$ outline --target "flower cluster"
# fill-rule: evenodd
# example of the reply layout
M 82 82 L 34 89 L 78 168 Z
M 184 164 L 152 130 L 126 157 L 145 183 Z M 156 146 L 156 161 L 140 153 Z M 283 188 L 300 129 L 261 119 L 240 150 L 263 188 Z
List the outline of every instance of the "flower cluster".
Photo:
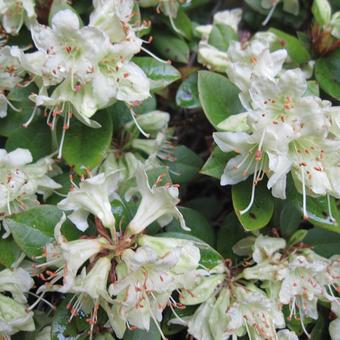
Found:
M 150 187 L 145 171 L 139 167 L 136 175 L 138 191 L 141 195 L 141 200 L 135 215 L 124 230 L 117 231 L 117 222 L 111 211 L 110 200 L 112 193 L 107 188 L 119 180 L 119 174 L 115 173 L 106 175 L 102 173 L 83 181 L 68 194 L 67 198 L 58 204 L 61 209 L 74 211 L 69 217 L 79 229 L 84 230 L 88 227 L 87 217 L 90 212 L 96 217 L 96 224 L 100 236 L 93 238 L 87 238 L 71 241 L 67 241 L 61 232 L 61 228 L 66 219 L 65 214 L 55 228 L 55 243 L 47 244 L 43 255 L 35 259 L 45 258 L 46 262 L 34 266 L 37 272 L 47 283 L 39 288 L 38 293 L 43 294 L 49 291 L 75 294 L 69 305 L 71 318 L 82 312 L 91 315 L 89 320 L 91 337 L 97 320 L 99 306 L 106 312 L 109 324 L 119 338 L 123 337 L 126 327 L 149 330 L 151 319 L 157 324 L 162 320 L 162 312 L 169 305 L 173 310 L 178 304 L 172 296 L 172 292 L 189 289 L 204 270 L 199 269 L 200 251 L 193 241 L 181 239 L 156 237 L 141 234 L 154 220 L 159 220 L 159 224 L 166 223 L 174 216 L 178 218 L 183 228 L 187 229 L 183 217 L 176 206 L 179 201 L 177 188 L 171 185 Z M 41 270 L 56 266 L 56 271 L 46 271 L 47 276 L 41 276 Z M 117 192 L 115 198 L 120 199 Z
M 323 100 L 311 92 L 305 73 L 301 68 L 289 69 L 283 68 L 289 57 L 286 49 L 271 50 L 273 43 L 278 40 L 273 33 L 268 32 L 255 34 L 250 41 L 245 42 L 231 41 L 225 56 L 224 70 L 230 79 L 241 91 L 239 95 L 242 105 L 246 111 L 229 117 L 218 125 L 222 131 L 213 133 L 214 140 L 222 151 L 227 152 L 235 151 L 238 155 L 228 161 L 221 179 L 221 185 L 233 185 L 253 176 L 252 195 L 249 205 L 241 213 L 248 212 L 254 201 L 256 184 L 266 176 L 268 177 L 267 187 L 272 190 L 272 196 L 285 199 L 287 174 L 291 173 L 297 189 L 303 194 L 303 213 L 307 219 L 306 196 L 329 196 L 340 197 L 340 193 L 337 181 L 339 170 L 339 150 L 340 144 L 338 125 L 339 107 L 333 107 L 329 101 Z M 329 210 L 329 218 L 332 219 L 332 214 Z
M 248 262 L 248 266 L 236 275 L 230 268 L 221 269 L 214 268 L 207 277 L 201 276 L 195 287 L 191 289 L 190 294 L 183 292 L 179 301 L 185 305 L 192 305 L 202 303 L 192 316 L 175 320 L 171 322 L 187 325 L 189 333 L 198 339 L 208 340 L 241 337 L 247 334 L 252 339 L 299 339 L 295 333 L 287 329 L 283 310 L 285 306 L 289 306 L 288 320 L 295 318 L 300 321 L 302 329 L 309 338 L 306 328 L 307 318 L 318 319 L 317 300 L 326 301 L 332 304 L 332 308 L 337 315 L 340 300 L 336 295 L 339 289 L 339 256 L 334 256 L 329 259 L 319 256 L 309 248 L 302 248 L 298 245 L 288 246 L 283 238 L 275 238 L 259 235 L 253 245 L 252 260 Z M 330 331 L 332 339 L 336 339 L 336 330 L 338 326 L 337 318 L 330 325 Z
M 53 168 L 53 160 L 48 157 L 41 159 L 32 164 L 32 156 L 29 150 L 19 148 L 9 153 L 4 149 L 0 149 L 0 214 L 1 218 L 30 208 L 40 203 L 38 202 L 36 194 L 39 194 L 46 198 L 55 190 L 62 187 L 52 179 L 48 174 L 50 171 L 51 175 L 59 169 Z

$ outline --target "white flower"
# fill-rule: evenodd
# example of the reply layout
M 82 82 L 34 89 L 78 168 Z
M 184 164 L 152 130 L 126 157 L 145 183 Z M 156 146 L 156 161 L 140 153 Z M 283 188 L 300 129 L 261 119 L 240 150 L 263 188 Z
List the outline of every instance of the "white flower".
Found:
M 18 34 L 24 22 L 25 22 L 28 27 L 32 23 L 36 16 L 34 8 L 34 0 L 0 0 L 0 17 L 2 25 L 7 33 L 11 34 L 16 35 Z
M 18 269 L 13 270 L 5 269 L 0 272 L 0 292 L 10 292 L 14 300 L 24 305 L 27 301 L 25 294 L 34 286 L 34 282 L 30 275 L 23 269 L 19 267 Z
M 14 107 L 6 97 L 4 92 L 12 90 L 14 88 L 21 82 L 25 72 L 21 66 L 20 62 L 16 55 L 17 55 L 19 48 L 15 46 L 9 47 L 10 46 L 5 46 L 0 49 L 0 118 L 6 117 L 7 113 L 8 105 L 14 110 L 19 111 L 18 109 Z
M 183 229 L 188 230 L 185 224 L 184 218 L 176 206 L 179 202 L 178 195 L 178 188 L 173 185 L 158 187 L 155 185 L 151 188 L 148 182 L 148 178 L 146 172 L 140 167 L 136 172 L 137 188 L 141 195 L 141 200 L 137 211 L 134 217 L 130 222 L 127 228 L 127 232 L 130 234 L 137 234 L 143 231 L 148 225 L 157 220 L 163 225 L 168 224 L 174 216 L 178 218 Z
M 276 238 L 259 235 L 256 239 L 254 246 L 254 251 L 252 256 L 255 262 L 258 263 L 262 262 L 267 259 L 270 259 L 278 250 L 283 249 L 286 247 L 286 242 L 284 239 L 280 238 Z
M 43 72 L 53 76 L 54 85 L 68 77 L 71 79 L 72 89 L 75 89 L 76 82 L 83 83 L 91 79 L 95 64 L 96 56 L 99 50 L 104 43 L 106 38 L 102 32 L 93 27 L 86 27 L 80 28 L 80 24 L 78 16 L 72 10 L 66 9 L 57 12 L 52 18 L 51 28 L 37 23 L 31 27 L 32 38 L 38 50 L 49 56 L 43 66 Z
M 139 47 L 130 49 L 134 46 L 132 41 L 113 45 L 109 44 L 103 44 L 101 53 L 97 57 L 97 65 L 93 77 L 93 87 L 94 95 L 99 98 L 102 103 L 106 102 L 106 104 L 113 100 L 121 100 L 130 103 L 142 101 L 150 96 L 150 84 L 149 80 L 142 69 L 134 63 L 130 61 L 133 55 L 139 52 Z
M 337 12 L 332 15 L 332 17 L 330 23 L 331 28 L 331 32 L 334 37 L 338 39 L 340 39 L 340 11 Z
M 75 187 L 68 193 L 67 197 L 58 203 L 58 207 L 63 210 L 73 210 L 72 214 L 67 217 L 76 225 L 79 230 L 84 231 L 88 228 L 87 218 L 90 213 L 100 219 L 104 226 L 108 228 L 115 228 L 115 219 L 113 215 L 110 202 L 110 198 L 117 188 L 119 177 L 118 171 L 114 173 L 108 174 L 102 173 L 84 180 L 79 183 L 79 187 Z
M 246 287 L 236 285 L 232 291 L 232 296 L 234 300 L 227 311 L 226 316 L 228 322 L 225 335 L 237 335 L 242 329 L 246 330 L 249 336 L 250 331 L 265 339 L 276 339 L 276 328 L 281 328 L 285 326 L 285 323 L 283 314 L 278 308 L 275 303 L 270 300 L 263 291 L 253 285 L 248 284 Z
M 46 262 L 35 266 L 37 268 L 44 268 L 47 266 L 55 266 L 59 268 L 49 276 L 50 281 L 40 287 L 38 291 L 57 291 L 65 293 L 72 290 L 75 285 L 78 272 L 82 265 L 92 257 L 104 250 L 108 243 L 106 239 L 101 237 L 94 239 L 82 239 L 71 241 L 67 241 L 61 233 L 61 227 L 67 218 L 64 213 L 62 217 L 55 227 L 54 235 L 56 240 L 56 244 L 48 244 L 45 248 L 44 254 L 40 257 L 46 258 Z M 63 285 L 54 284 L 61 279 L 63 277 Z
M 133 13 L 134 7 L 134 0 L 93 0 L 94 11 L 90 14 L 90 21 L 89 25 L 95 27 L 100 30 L 106 33 L 110 38 L 111 42 L 116 43 L 126 40 L 129 35 L 131 39 L 131 34 L 133 33 L 133 29 L 129 22 L 135 14 Z
M 291 331 L 287 329 L 283 330 L 281 330 L 277 333 L 278 339 L 279 340 L 299 340 L 299 339 L 295 332 Z
M 198 51 L 198 62 L 205 66 L 209 69 L 214 70 L 220 72 L 225 72 L 227 68 L 229 60 L 228 57 L 227 53 L 219 50 L 213 46 L 212 46 L 205 41 L 201 41 L 199 44 Z
M 12 335 L 20 331 L 26 331 L 31 332 L 35 330 L 33 315 L 34 315 L 32 311 L 27 311 L 27 307 L 23 304 L 17 302 L 13 299 L 2 294 L 0 294 L 0 335 L 6 339 Z
M 305 250 L 303 254 L 291 254 L 289 257 L 289 261 L 287 267 L 278 271 L 278 280 L 282 280 L 281 287 L 279 293 L 279 299 L 281 303 L 290 305 L 290 317 L 295 316 L 298 308 L 302 326 L 306 334 L 308 334 L 304 326 L 304 318 L 307 317 L 314 319 L 318 319 L 317 304 L 317 300 L 323 295 L 323 283 L 319 276 L 327 270 L 328 260 L 321 257 L 310 251 Z
M 19 148 L 9 153 L 5 149 L 0 149 L 0 214 L 6 216 L 26 209 L 39 204 L 35 195 L 37 193 L 45 194 L 45 197 L 56 189 L 60 188 L 61 186 L 50 178 L 47 174 L 51 169 L 52 163 L 53 161 L 49 158 L 42 159 L 35 163 L 31 164 L 32 160 L 32 156 L 29 150 Z
M 214 24 L 220 24 L 224 25 L 229 26 L 236 32 L 238 31 L 238 26 L 242 18 L 242 9 L 240 8 L 235 8 L 237 9 L 220 11 L 215 14 L 213 20 Z
M 276 40 L 276 36 L 269 32 L 264 33 L 258 33 L 247 43 L 243 44 L 236 41 L 231 41 L 227 54 L 229 61 L 227 69 L 227 75 L 232 82 L 244 92 L 248 90 L 252 74 L 253 75 L 262 76 L 269 79 L 273 79 L 282 69 L 283 64 L 287 57 L 287 51 L 284 49 L 280 49 L 274 52 L 270 52 L 270 45 Z

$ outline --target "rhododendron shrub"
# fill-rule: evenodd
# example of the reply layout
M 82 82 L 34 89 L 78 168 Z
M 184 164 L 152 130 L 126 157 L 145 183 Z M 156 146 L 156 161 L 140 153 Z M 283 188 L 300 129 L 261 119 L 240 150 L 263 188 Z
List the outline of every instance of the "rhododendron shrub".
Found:
M 337 0 L 246 0 L 242 1 L 174 0 L 0 0 L 0 339 L 138 339 L 257 340 L 340 339 L 340 6 Z

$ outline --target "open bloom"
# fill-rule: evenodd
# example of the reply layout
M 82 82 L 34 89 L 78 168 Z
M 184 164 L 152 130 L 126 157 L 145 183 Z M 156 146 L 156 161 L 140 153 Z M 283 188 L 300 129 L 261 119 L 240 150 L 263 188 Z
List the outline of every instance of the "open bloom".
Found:
M 90 213 L 99 218 L 105 227 L 110 228 L 115 228 L 115 219 L 113 215 L 110 202 L 110 198 L 117 188 L 119 177 L 118 171 L 114 173 L 108 174 L 102 173 L 84 180 L 79 183 L 79 187 L 75 187 L 68 193 L 67 197 L 58 203 L 59 208 L 66 211 L 70 210 L 74 211 L 67 217 L 77 226 L 78 230 L 85 231 L 88 227 L 87 217 Z
M 118 280 L 110 286 L 110 293 L 118 296 L 113 307 L 114 316 L 110 322 L 118 337 L 122 337 L 125 330 L 126 324 L 142 329 L 148 330 L 150 326 L 150 319 L 153 319 L 157 325 L 162 320 L 162 312 L 168 304 L 170 307 L 178 305 L 171 296 L 172 292 L 188 285 L 192 279 L 196 275 L 196 271 L 200 258 L 200 251 L 191 241 L 187 240 L 141 236 L 138 241 L 139 246 L 135 251 L 128 249 L 124 251 L 118 263 L 116 270 L 118 276 Z
M 0 0 L 0 17 L 2 25 L 7 33 L 14 35 L 18 34 L 24 22 L 29 26 L 30 26 L 36 17 L 34 6 L 34 0 Z
M 46 262 L 35 266 L 37 268 L 44 268 L 47 266 L 57 267 L 56 272 L 50 272 L 48 279 L 51 280 L 44 285 L 40 287 L 40 291 L 52 290 L 51 291 L 67 292 L 74 288 L 77 274 L 81 267 L 92 257 L 104 250 L 108 242 L 105 238 L 87 239 L 82 239 L 71 241 L 67 241 L 61 233 L 61 228 L 66 219 L 65 213 L 55 228 L 54 235 L 57 243 L 47 244 L 45 248 L 44 253 L 40 258 L 46 258 Z M 63 284 L 61 285 L 57 283 L 63 277 Z
M 10 336 L 20 331 L 33 331 L 35 328 L 33 318 L 33 312 L 29 311 L 27 307 L 27 302 L 26 295 L 33 286 L 34 282 L 29 274 L 23 268 L 19 268 L 14 270 L 5 269 L 0 272 L 0 335 L 5 339 L 9 339 Z M 12 297 L 7 296 L 3 293 L 10 293 Z
M 57 12 L 52 18 L 51 28 L 37 23 L 31 27 L 32 38 L 38 50 L 49 56 L 43 66 L 43 73 L 47 73 L 54 77 L 54 84 L 61 82 L 64 78 L 71 77 L 72 88 L 75 89 L 76 82 L 83 83 L 91 78 L 94 67 L 96 54 L 105 40 L 105 35 L 100 31 L 93 27 L 86 27 L 80 28 L 80 24 L 78 16 L 68 8 Z
M 188 230 L 185 224 L 184 218 L 178 209 L 177 204 L 179 203 L 177 186 L 172 185 L 159 187 L 156 185 L 150 187 L 147 175 L 143 167 L 136 170 L 137 189 L 141 195 L 141 200 L 137 211 L 135 215 L 128 225 L 127 230 L 128 234 L 137 234 L 141 232 L 154 221 L 158 220 L 163 225 L 168 224 L 174 216 L 178 218 L 183 229 Z
M 50 178 L 47 174 L 52 168 L 53 161 L 49 158 L 42 159 L 35 163 L 28 164 L 32 162 L 32 156 L 29 150 L 19 148 L 9 153 L 4 149 L 0 149 L 0 214 L 4 216 L 10 215 L 13 213 L 21 211 L 33 206 L 39 204 L 36 197 L 36 193 L 44 194 L 46 197 L 61 186 Z
M 276 36 L 272 33 L 268 32 L 264 33 L 261 32 L 254 35 L 254 37 L 249 42 L 243 43 L 235 41 L 231 41 L 227 54 L 229 61 L 227 69 L 227 74 L 230 80 L 243 92 L 247 91 L 249 87 L 252 74 L 253 75 L 262 76 L 266 78 L 273 79 L 282 69 L 283 64 L 287 57 L 287 51 L 284 49 L 280 49 L 270 53 L 270 45 L 276 40 Z

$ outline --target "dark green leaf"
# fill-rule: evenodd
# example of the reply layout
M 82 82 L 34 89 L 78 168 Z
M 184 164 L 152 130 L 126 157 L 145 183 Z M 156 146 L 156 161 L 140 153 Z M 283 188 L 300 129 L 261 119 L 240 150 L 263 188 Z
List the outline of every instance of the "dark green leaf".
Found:
M 88 169 L 92 169 L 98 165 L 103 159 L 107 151 L 111 144 L 113 127 L 112 122 L 112 118 L 110 114 L 106 109 L 98 112 L 93 118 L 96 121 L 102 126 L 96 129 L 87 126 L 76 120 L 73 121 L 69 130 L 67 130 L 63 149 L 63 156 L 65 160 L 70 166 L 74 166 L 75 170 L 78 174 L 83 174 Z
M 192 23 L 190 19 L 187 15 L 182 8 L 180 8 L 177 13 L 177 15 L 175 19 L 173 20 L 176 28 L 176 30 L 177 28 L 186 39 L 191 40 L 193 31 L 192 28 Z
M 335 254 L 339 254 L 340 244 L 340 234 L 338 234 L 328 231 L 316 228 L 312 228 L 314 229 L 309 230 L 307 235 L 304 240 L 304 243 L 312 245 L 314 250 L 321 256 L 330 257 Z
M 188 44 L 184 40 L 179 37 L 167 32 L 161 31 L 156 31 L 154 34 L 154 39 L 153 46 L 157 53 L 163 58 L 171 60 L 175 62 L 182 63 L 187 63 L 189 59 L 189 54 L 190 52 Z
M 289 200 L 287 200 L 284 204 L 280 214 L 280 230 L 283 237 L 289 237 L 297 230 L 302 219 L 301 211 L 297 208 L 296 204 L 295 204 Z
M 161 338 L 160 332 L 154 322 L 155 321 L 150 321 L 150 327 L 149 331 L 139 330 L 135 330 L 133 331 L 127 330 L 124 335 L 123 340 L 160 340 Z
M 32 154 L 34 162 L 35 161 L 52 153 L 52 140 L 51 131 L 44 119 L 40 119 L 31 123 L 27 128 L 21 127 L 17 128 L 13 133 L 11 133 L 6 143 L 6 149 L 9 151 L 15 150 L 17 148 L 22 148 L 29 149 Z
M 244 228 L 252 231 L 260 229 L 266 226 L 269 222 L 273 214 L 274 206 L 274 200 L 270 192 L 263 181 L 257 184 L 255 190 L 255 199 L 253 204 L 251 208 L 248 212 L 241 215 L 240 211 L 244 210 L 248 205 L 251 199 L 252 183 L 253 181 L 252 176 L 248 180 L 235 185 L 232 188 L 232 199 L 235 212 Z
M 224 120 L 232 114 L 236 114 L 242 112 L 243 110 L 242 106 L 238 97 L 239 91 L 227 78 L 217 73 L 206 71 L 199 71 L 198 76 L 198 89 L 200 101 L 206 116 L 210 123 L 216 128 L 218 124 Z
M 305 47 L 303 43 L 295 37 L 279 30 L 271 27 L 270 31 L 275 34 L 278 38 L 279 40 L 276 46 L 279 50 L 279 48 L 283 48 L 287 49 L 289 55 L 293 62 L 297 63 L 298 64 L 303 64 L 308 62 L 311 58 L 311 56 L 309 52 Z
M 14 215 L 7 219 L 6 222 L 16 243 L 24 253 L 31 257 L 41 255 L 44 246 L 48 243 L 54 242 L 54 230 L 55 226 L 59 221 L 63 213 L 55 206 L 43 205 Z M 73 224 L 67 220 L 62 227 L 62 232 L 66 238 L 70 240 L 79 238 L 80 234 Z
M 185 184 L 189 182 L 197 175 L 200 168 L 202 164 L 202 159 L 195 153 L 190 149 L 183 145 L 181 145 L 176 147 L 173 153 L 174 161 L 167 162 L 169 169 L 170 174 L 172 179 L 174 183 Z
M 193 73 L 185 80 L 180 85 L 176 94 L 176 104 L 182 108 L 191 109 L 198 108 L 200 107 L 200 103 L 198 94 L 198 90 L 197 83 L 198 77 L 197 73 Z
M 238 40 L 238 36 L 237 34 L 232 27 L 224 25 L 225 24 L 217 24 L 215 25 L 214 25 L 209 37 L 208 43 L 213 46 L 222 51 L 228 52 L 227 51 L 228 49 L 231 41 L 236 40 Z
M 0 264 L 8 268 L 10 268 L 13 263 L 20 257 L 21 253 L 21 251 L 12 238 L 7 238 L 5 239 L 0 239 L 0 250 L 1 248 L 0 255 Z
M 323 91 L 324 91 L 335 99 L 340 100 L 340 48 L 335 51 L 327 57 L 318 59 L 315 66 L 315 76 L 321 87 Z
M 208 159 L 200 171 L 201 174 L 204 174 L 215 178 L 220 179 L 223 173 L 225 167 L 228 161 L 234 156 L 234 152 L 226 153 L 224 152 L 217 147 L 215 147 Z
M 167 86 L 173 82 L 181 78 L 181 75 L 177 69 L 170 65 L 165 63 L 160 62 L 151 57 L 136 57 L 132 60 L 140 67 L 141 67 L 151 81 L 151 89 L 158 89 L 163 88 Z
M 173 219 L 171 223 L 165 229 L 170 232 L 175 232 L 189 234 L 194 236 L 198 238 L 212 246 L 214 246 L 215 242 L 215 235 L 213 227 L 209 223 L 205 217 L 199 212 L 189 208 L 185 207 L 180 207 L 179 209 L 183 215 L 187 226 L 192 230 L 189 232 L 185 231 L 181 228 L 179 223 L 177 220 Z

